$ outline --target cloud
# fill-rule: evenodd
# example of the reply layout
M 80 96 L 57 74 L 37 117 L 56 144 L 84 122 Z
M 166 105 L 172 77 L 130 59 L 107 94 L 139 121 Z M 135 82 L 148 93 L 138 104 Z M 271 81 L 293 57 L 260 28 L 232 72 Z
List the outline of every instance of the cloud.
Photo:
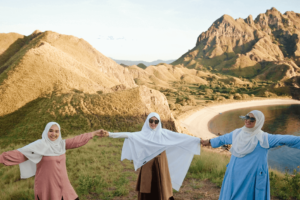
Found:
M 107 40 L 115 40 L 114 37 L 115 36 L 107 36 Z
M 126 41 L 127 39 L 123 36 L 116 36 L 110 35 L 102 36 L 104 35 L 99 35 L 97 39 L 102 40 L 108 40 L 113 41 L 118 40 L 122 40 Z
M 120 38 L 115 39 L 118 40 L 126 40 L 124 36 Z

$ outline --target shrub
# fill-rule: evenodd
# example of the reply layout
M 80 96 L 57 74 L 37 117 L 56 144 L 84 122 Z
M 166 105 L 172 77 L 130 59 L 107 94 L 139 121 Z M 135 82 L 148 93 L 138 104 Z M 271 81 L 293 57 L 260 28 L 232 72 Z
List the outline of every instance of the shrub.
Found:
M 206 88 L 205 91 L 207 95 L 214 93 L 213 92 L 213 90 L 211 89 Z
M 180 104 L 175 104 L 176 110 L 181 111 L 181 107 L 182 108 Z
M 218 98 L 218 101 L 222 101 L 226 99 L 225 97 L 221 96 Z
M 229 90 L 227 91 L 231 94 L 232 94 L 236 93 L 236 89 L 232 88 L 228 88 Z
M 206 85 L 201 85 L 200 84 L 199 89 L 204 90 L 207 88 L 210 88 Z
M 176 108 L 176 107 L 174 103 L 170 103 L 169 106 L 170 110 L 175 110 Z
M 190 92 L 190 88 L 186 87 L 181 87 L 181 90 L 186 92 Z
M 189 105 L 193 106 L 196 105 L 195 99 L 191 96 L 187 96 L 189 97 L 179 97 L 177 98 L 175 103 L 181 104 L 183 106 Z
M 205 98 L 212 99 L 212 95 L 205 95 Z
M 239 100 L 243 99 L 242 98 L 242 97 L 239 93 L 235 93 L 234 95 L 234 99 Z
M 265 91 L 263 96 L 266 97 L 276 97 L 278 96 L 274 93 L 268 92 L 270 91 Z
M 244 99 L 248 99 L 249 97 L 249 95 L 247 94 L 242 94 L 242 98 Z
M 270 178 L 271 194 L 277 196 L 281 199 L 292 199 L 300 199 L 300 174 L 296 171 L 298 170 L 294 170 L 292 175 L 291 175 L 286 172 L 284 178 L 280 177 L 273 172 L 270 173 Z

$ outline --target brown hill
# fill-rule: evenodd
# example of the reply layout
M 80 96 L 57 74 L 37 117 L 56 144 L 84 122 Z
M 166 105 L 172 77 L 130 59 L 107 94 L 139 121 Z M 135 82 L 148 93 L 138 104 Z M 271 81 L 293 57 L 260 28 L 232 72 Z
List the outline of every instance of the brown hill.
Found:
M 194 69 L 190 69 L 180 66 L 181 65 L 174 66 L 166 64 L 162 64 L 164 65 L 150 66 L 148 67 L 144 70 L 136 66 L 132 66 L 128 67 L 129 70 L 138 85 L 146 85 L 151 87 L 155 86 L 166 87 L 172 87 L 169 85 L 175 81 L 184 81 L 188 83 L 197 83 L 201 85 L 208 85 L 207 81 L 203 79 L 203 77 L 207 77 L 210 73 L 208 73 L 200 71 Z
M 130 88 L 136 86 L 132 77 L 127 68 L 122 67 L 112 60 L 103 55 L 82 39 L 77 38 L 73 36 L 59 34 L 51 31 L 43 32 L 36 31 L 31 35 L 26 37 L 13 33 L 0 35 L 0 43 L 5 45 L 1 46 L 0 65 L 0 116 L 13 112 L 27 103 L 37 98 L 46 94 L 51 94 L 54 90 L 63 93 L 73 90 L 78 90 L 85 93 L 108 92 L 114 92 L 116 85 L 123 85 L 123 88 Z
M 224 15 L 213 23 L 207 31 L 200 34 L 197 40 L 196 46 L 173 63 L 174 64 L 183 64 L 185 67 L 206 70 L 214 70 L 226 74 L 237 76 L 242 76 L 248 78 L 254 78 L 260 80 L 266 80 L 269 76 L 274 81 L 287 79 L 300 74 L 299 68 L 300 62 L 300 14 L 291 11 L 283 14 L 273 8 L 261 14 L 254 20 L 251 15 L 245 19 L 234 19 L 230 16 Z M 275 70 L 278 74 L 274 75 Z

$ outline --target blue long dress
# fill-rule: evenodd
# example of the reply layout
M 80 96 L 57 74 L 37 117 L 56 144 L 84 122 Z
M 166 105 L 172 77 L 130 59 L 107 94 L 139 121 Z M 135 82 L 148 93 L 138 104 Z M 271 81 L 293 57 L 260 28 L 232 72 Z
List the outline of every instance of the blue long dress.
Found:
M 286 145 L 292 148 L 296 148 L 300 149 L 300 137 L 288 135 L 276 135 L 268 134 L 269 149 L 266 149 L 261 147 L 259 141 L 253 152 L 252 152 L 241 158 L 236 157 L 232 155 L 229 163 L 224 177 L 220 194 L 219 199 L 220 200 L 270 200 L 270 187 L 268 167 L 267 160 L 267 156 L 268 150 L 275 147 L 279 146 Z M 232 132 L 216 138 L 210 140 L 212 148 L 215 148 L 227 144 L 232 144 Z

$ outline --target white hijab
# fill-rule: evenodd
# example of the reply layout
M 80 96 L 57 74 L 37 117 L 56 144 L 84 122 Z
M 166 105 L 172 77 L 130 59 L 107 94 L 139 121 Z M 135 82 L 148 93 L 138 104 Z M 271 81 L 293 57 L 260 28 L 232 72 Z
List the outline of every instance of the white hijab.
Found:
M 42 134 L 42 139 L 40 139 L 23 147 L 23 148 L 18 149 L 22 154 L 28 158 L 28 160 L 24 162 L 19 164 L 21 174 L 21 178 L 24 179 L 34 176 L 36 172 L 36 164 L 40 162 L 43 156 L 59 156 L 65 154 L 66 148 L 65 140 L 62 140 L 60 128 L 59 124 L 55 122 L 49 122 L 46 126 Z M 52 125 L 57 125 L 59 129 L 59 136 L 55 141 L 51 141 L 48 137 L 48 132 Z
M 169 130 L 162 128 L 160 117 L 157 113 L 150 113 L 147 118 L 140 132 L 128 133 L 128 139 L 125 139 L 123 147 L 122 152 L 121 160 L 127 159 L 129 160 L 133 160 L 135 170 L 136 170 L 149 161 L 164 151 L 166 151 L 170 175 L 173 188 L 178 191 L 180 188 L 188 170 L 194 155 L 200 155 L 200 138 L 198 138 L 184 134 L 173 132 Z M 154 130 L 150 128 L 149 124 L 149 120 L 151 117 L 155 117 L 159 120 L 159 124 L 157 126 Z
M 269 148 L 268 135 L 267 133 L 262 131 L 261 129 L 263 126 L 265 119 L 264 115 L 261 111 L 255 110 L 252 111 L 248 113 L 248 114 L 252 113 L 256 119 L 256 122 L 254 127 L 252 128 L 248 128 L 244 126 L 242 128 L 234 130 L 233 132 L 232 141 L 232 146 L 230 150 L 230 151 L 234 156 L 239 157 L 243 157 L 248 154 L 252 152 L 256 147 L 258 143 L 258 141 L 260 142 L 260 146 L 264 148 Z

